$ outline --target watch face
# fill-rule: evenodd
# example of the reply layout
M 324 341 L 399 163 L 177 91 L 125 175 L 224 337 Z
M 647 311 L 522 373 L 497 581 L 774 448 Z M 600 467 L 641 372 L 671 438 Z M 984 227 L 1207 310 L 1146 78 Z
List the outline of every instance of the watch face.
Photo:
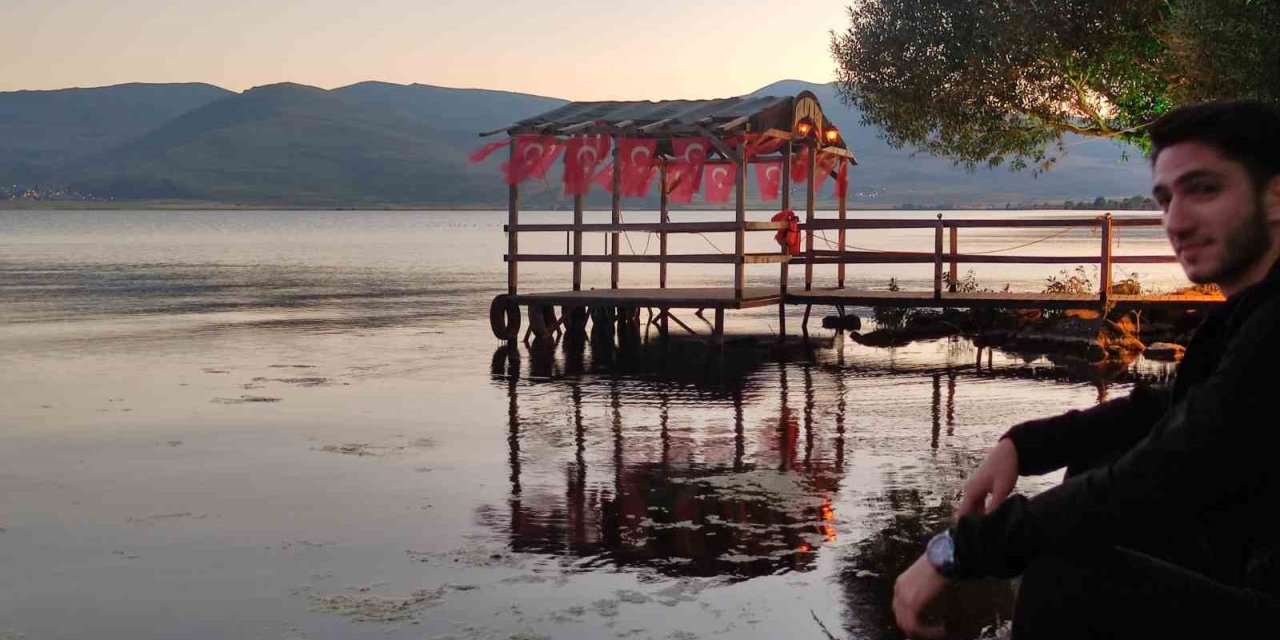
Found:
M 945 532 L 936 536 L 930 540 L 926 548 L 926 556 L 931 565 L 940 571 L 947 569 L 953 564 L 954 556 L 954 545 L 953 541 L 948 533 Z

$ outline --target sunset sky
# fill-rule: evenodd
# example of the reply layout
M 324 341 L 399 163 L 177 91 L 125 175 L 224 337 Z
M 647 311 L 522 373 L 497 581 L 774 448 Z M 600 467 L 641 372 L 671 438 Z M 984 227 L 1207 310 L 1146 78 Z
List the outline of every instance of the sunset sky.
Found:
M 500 89 L 580 100 L 719 97 L 746 93 L 777 80 L 789 78 L 821 82 L 834 78 L 828 31 L 845 29 L 847 0 L 749 0 L 731 3 L 696 0 L 651 0 L 640 3 L 563 1 L 543 3 L 515 0 L 480 2 L 425 0 L 367 0 L 363 2 L 240 0 L 7 0 L 0 25 L 0 91 L 100 86 L 128 82 L 209 82 L 235 91 L 285 80 L 329 88 L 366 80 Z

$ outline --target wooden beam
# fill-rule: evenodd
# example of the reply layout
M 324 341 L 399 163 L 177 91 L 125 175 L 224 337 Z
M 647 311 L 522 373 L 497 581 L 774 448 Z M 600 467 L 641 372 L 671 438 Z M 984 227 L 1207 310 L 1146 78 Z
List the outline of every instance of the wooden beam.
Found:
M 567 223 L 539 224 L 527 224 L 519 225 L 517 230 L 521 232 L 562 232 L 579 230 L 585 232 L 609 232 L 613 231 L 646 232 L 690 233 L 725 232 L 732 232 L 737 230 L 736 222 L 671 222 L 664 226 L 660 223 L 586 223 L 579 225 Z M 748 221 L 745 227 L 747 231 L 774 231 L 788 227 L 787 223 L 768 221 Z M 508 231 L 508 226 L 504 225 L 504 231 Z
M 613 225 L 621 225 L 621 188 L 622 164 L 620 144 L 622 137 L 618 134 L 613 141 L 613 164 L 611 208 Z M 611 254 L 614 258 L 611 264 L 610 279 L 612 289 L 618 288 L 620 271 L 618 258 L 620 234 L 616 230 L 611 233 Z
M 479 133 L 479 137 L 486 137 L 506 132 L 516 127 L 517 125 L 513 124 L 501 128 L 487 131 Z
M 746 165 L 744 157 L 740 156 L 735 168 L 735 222 L 737 226 L 735 233 L 735 256 L 744 256 L 745 252 L 746 198 Z M 740 300 L 745 286 L 745 263 L 740 260 L 735 262 L 734 277 L 735 298 Z
M 816 144 L 806 143 L 807 158 L 806 207 L 806 244 L 805 249 L 806 253 L 805 268 L 805 291 L 812 290 L 813 279 L 814 231 L 816 188 Z
M 737 162 L 739 158 L 739 154 L 734 150 L 726 145 L 716 134 L 705 127 L 704 125 L 698 124 L 694 128 L 708 138 L 711 145 L 726 158 L 733 162 Z
M 1102 221 L 1102 241 L 1100 263 L 1100 302 L 1105 312 L 1109 302 L 1112 277 L 1112 220 L 1111 213 L 1106 213 Z
M 847 204 L 845 196 L 841 195 L 838 199 L 838 219 L 841 225 L 838 231 L 838 250 L 843 254 L 845 250 L 846 242 L 846 229 L 845 224 L 847 217 Z M 838 288 L 845 288 L 846 265 L 842 260 L 837 267 L 837 276 Z M 837 190 L 839 189 L 838 184 L 839 179 L 838 174 L 834 177 L 837 182 Z M 841 159 L 840 164 L 848 163 L 848 159 Z
M 742 125 L 749 122 L 751 116 L 741 116 L 719 126 L 718 128 L 722 131 L 729 131 Z
M 518 199 L 518 188 L 516 184 L 510 184 L 508 191 L 509 202 L 508 213 L 508 225 L 511 229 L 508 233 L 508 253 L 512 256 L 518 256 L 519 252 L 518 237 L 519 208 Z M 518 259 L 514 258 L 508 261 L 508 295 L 516 296 L 518 288 Z M 513 137 L 509 144 L 509 163 L 515 163 L 515 147 L 516 143 Z
M 567 126 L 559 130 L 559 133 L 564 134 L 571 134 L 590 127 L 596 124 L 596 120 L 587 120 L 571 125 Z
M 774 128 L 770 128 L 761 133 L 764 136 L 786 140 L 790 141 L 793 137 L 791 132 Z
M 573 255 L 577 257 L 582 255 L 583 234 L 580 229 L 583 220 L 584 202 L 584 196 L 580 195 L 575 195 L 574 200 L 574 226 L 580 228 L 573 231 Z M 573 264 L 573 270 L 572 274 L 573 282 L 573 290 L 581 290 L 582 270 L 582 261 L 576 260 Z
M 792 144 L 789 133 L 783 132 L 786 140 L 782 148 L 783 158 L 782 162 L 780 190 L 781 194 L 780 199 L 781 211 L 788 211 L 791 207 L 791 183 L 790 168 L 792 157 Z M 779 285 L 780 293 L 784 300 L 787 294 L 789 282 L 789 261 L 780 263 L 780 280 Z M 786 304 L 780 304 L 778 317 L 779 333 L 779 341 L 784 341 L 787 333 L 786 322 Z M 782 253 L 789 255 L 789 248 L 784 245 L 781 249 Z M 771 129 L 767 133 L 779 130 Z
M 654 130 L 658 129 L 671 123 L 677 120 L 673 118 L 667 118 L 636 128 L 639 132 L 647 134 Z
M 856 165 L 857 163 L 853 153 L 840 147 L 828 146 L 820 149 L 821 154 L 822 153 L 839 156 L 851 160 Z
M 934 280 L 933 291 L 935 299 L 941 299 L 942 295 L 942 283 L 943 279 L 942 274 L 943 254 L 943 232 L 944 230 L 942 214 L 938 213 L 937 218 L 935 232 L 934 263 Z
M 953 258 L 949 264 L 949 289 L 952 293 L 956 291 L 958 280 L 958 263 L 954 260 L 954 256 L 958 253 L 958 228 L 953 226 L 949 230 L 949 251 Z
M 643 263 L 658 264 L 665 262 L 672 264 L 734 264 L 739 262 L 738 256 L 726 253 L 718 254 L 678 254 L 665 256 L 641 254 L 622 255 L 602 254 L 586 254 L 579 256 L 560 254 L 506 254 L 503 259 L 510 263 L 513 255 L 520 262 L 571 262 L 575 261 L 599 263 Z M 747 253 L 741 257 L 741 262 L 747 264 L 774 264 L 789 260 L 789 256 L 773 253 Z

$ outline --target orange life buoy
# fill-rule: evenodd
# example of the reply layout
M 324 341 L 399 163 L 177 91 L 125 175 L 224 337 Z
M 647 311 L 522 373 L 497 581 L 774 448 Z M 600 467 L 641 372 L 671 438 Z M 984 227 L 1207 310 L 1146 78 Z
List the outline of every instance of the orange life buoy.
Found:
M 801 255 L 800 244 L 799 219 L 793 210 L 784 210 L 774 215 L 770 220 L 776 222 L 785 222 L 789 225 L 783 229 L 779 229 L 775 235 L 775 239 L 786 251 L 790 255 Z

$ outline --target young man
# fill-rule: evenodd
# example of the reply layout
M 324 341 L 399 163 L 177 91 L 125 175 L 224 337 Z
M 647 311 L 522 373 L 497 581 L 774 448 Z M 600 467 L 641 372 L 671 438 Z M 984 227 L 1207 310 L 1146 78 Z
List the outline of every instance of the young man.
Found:
M 894 610 L 899 626 L 912 638 L 941 637 L 943 626 L 922 621 L 922 611 L 952 579 L 1023 576 L 1013 620 L 1013 640 L 1044 638 L 1135 638 L 1280 637 L 1280 529 L 1275 515 L 1280 499 L 1280 418 L 1277 414 L 1280 386 L 1272 373 L 1280 357 L 1280 111 L 1258 102 L 1223 102 L 1181 107 L 1151 126 L 1154 196 L 1164 212 L 1164 227 L 1180 264 L 1191 282 L 1219 284 L 1228 301 L 1208 315 L 1189 346 L 1171 390 L 1138 387 L 1129 397 L 1017 426 L 1004 435 L 966 485 L 955 526 L 931 539 L 925 554 L 896 580 Z M 1066 467 L 1064 483 L 1032 498 L 1011 494 L 1018 475 L 1042 475 Z

